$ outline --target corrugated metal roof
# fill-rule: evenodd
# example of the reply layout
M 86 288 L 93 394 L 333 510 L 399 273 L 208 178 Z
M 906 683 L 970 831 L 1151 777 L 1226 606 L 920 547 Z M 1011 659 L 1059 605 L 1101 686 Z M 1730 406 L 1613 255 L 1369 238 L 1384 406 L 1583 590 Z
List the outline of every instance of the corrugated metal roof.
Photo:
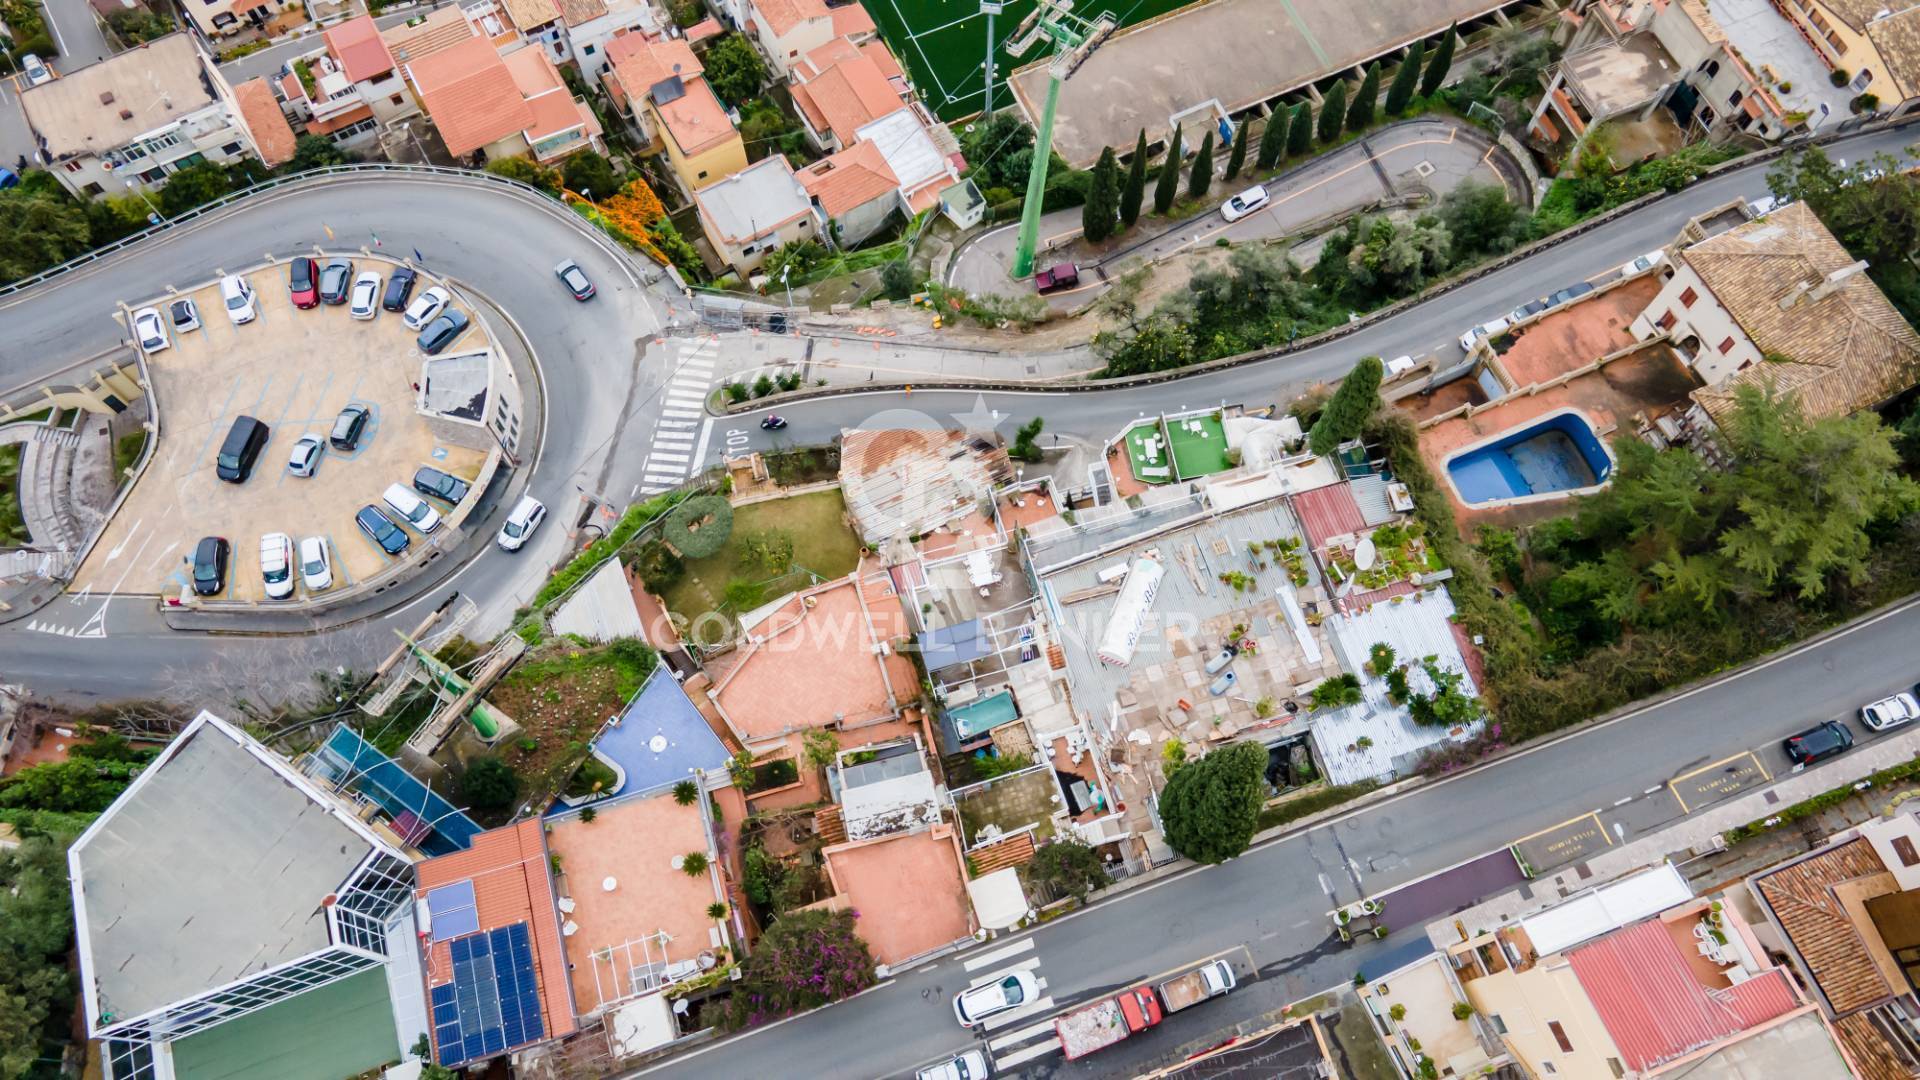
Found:
M 1351 493 L 1366 523 L 1372 526 L 1382 525 L 1394 520 L 1399 516 L 1390 507 L 1386 491 L 1389 482 L 1384 475 L 1377 473 L 1354 478 L 1350 483 Z
M 1367 529 L 1367 522 L 1354 497 L 1349 483 L 1340 483 L 1294 494 L 1291 498 L 1295 512 L 1300 519 L 1314 549 L 1323 548 L 1329 538 L 1347 534 L 1356 534 Z

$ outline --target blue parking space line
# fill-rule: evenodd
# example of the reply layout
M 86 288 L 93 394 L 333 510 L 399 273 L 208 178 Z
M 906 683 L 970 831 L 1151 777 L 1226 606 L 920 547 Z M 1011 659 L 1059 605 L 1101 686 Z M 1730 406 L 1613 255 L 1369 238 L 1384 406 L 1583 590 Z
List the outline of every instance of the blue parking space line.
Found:
M 304 384 L 305 375 L 303 372 L 297 379 L 293 388 L 289 393 L 285 404 L 279 417 L 273 422 L 276 427 L 285 423 L 287 415 L 290 411 L 300 388 Z
M 346 566 L 341 550 L 330 533 L 321 533 L 323 540 L 335 554 L 335 560 L 336 578 L 343 579 L 346 586 L 351 586 L 357 583 Z M 336 587 L 341 583 L 337 580 Z
M 204 460 L 205 452 L 210 446 L 216 434 L 220 433 L 222 425 L 238 389 L 239 376 L 235 376 L 231 382 L 229 393 L 214 421 L 194 460 Z

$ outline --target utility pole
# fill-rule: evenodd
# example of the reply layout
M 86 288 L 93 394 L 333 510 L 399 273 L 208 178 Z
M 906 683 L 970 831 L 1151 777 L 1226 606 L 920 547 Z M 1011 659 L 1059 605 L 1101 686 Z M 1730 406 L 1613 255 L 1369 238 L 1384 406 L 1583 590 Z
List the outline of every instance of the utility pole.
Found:
M 992 103 L 995 74 L 995 62 L 997 48 L 994 31 L 994 18 L 1003 11 L 1004 3 L 999 0 L 981 0 L 980 11 L 986 18 L 985 96 L 981 114 L 983 120 L 991 121 L 993 113 Z
M 1023 20 L 1005 49 L 1010 56 L 1020 57 L 1044 37 L 1055 50 L 1048 67 L 1049 83 L 1045 107 L 1041 115 L 1023 209 L 1017 250 L 1011 272 L 1015 280 L 1032 275 L 1041 209 L 1051 151 L 1052 133 L 1061 85 L 1118 26 L 1112 14 L 1103 13 L 1090 21 L 1070 13 L 1074 0 L 1039 0 L 1039 6 Z

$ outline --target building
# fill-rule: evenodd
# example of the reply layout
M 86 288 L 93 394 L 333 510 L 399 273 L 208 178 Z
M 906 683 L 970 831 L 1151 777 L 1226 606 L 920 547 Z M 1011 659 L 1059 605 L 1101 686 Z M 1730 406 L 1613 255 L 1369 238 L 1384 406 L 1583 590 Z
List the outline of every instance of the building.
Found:
M 439 439 L 473 449 L 488 449 L 496 445 L 509 456 L 518 454 L 523 398 L 510 362 L 489 349 L 422 358 L 416 407 Z
M 874 142 L 898 183 L 900 194 L 910 216 L 939 205 L 940 193 L 959 181 L 964 160 L 960 155 L 957 142 L 945 125 L 936 125 L 917 104 L 896 110 L 861 126 L 855 132 L 856 142 Z
M 883 42 L 876 39 L 860 45 L 842 36 L 806 54 L 792 69 L 791 95 L 809 139 L 821 152 L 832 153 L 853 145 L 860 127 L 911 102 L 911 90 L 898 64 Z
M 463 9 L 454 4 L 431 11 L 425 16 L 382 31 L 381 36 L 395 62 L 404 68 L 479 35 Z
M 834 242 L 841 247 L 855 247 L 874 235 L 905 211 L 897 180 L 875 142 L 862 142 L 800 169 L 797 176 L 820 215 L 830 223 Z
M 507 157 L 531 156 L 545 164 L 582 149 L 599 146 L 600 127 L 587 104 L 569 93 L 555 68 L 540 49 L 519 49 L 503 59 L 489 39 L 472 35 L 405 65 L 422 106 L 454 157 L 489 161 Z
M 240 123 L 249 136 L 262 162 L 270 168 L 277 167 L 293 159 L 296 146 L 296 138 L 270 84 L 261 76 L 234 85 L 234 98 Z
M 741 21 L 744 30 L 770 60 L 775 74 L 782 80 L 786 79 L 803 57 L 836 38 L 851 38 L 857 43 L 875 35 L 876 27 L 871 17 L 859 1 L 831 7 L 825 0 L 746 0 L 745 19 Z
M 503 61 L 533 117 L 532 122 L 522 133 L 532 157 L 543 165 L 552 165 L 569 155 L 585 149 L 601 150 L 602 129 L 598 119 L 586 101 L 573 95 L 553 63 L 539 49 L 523 48 L 507 54 Z
M 168 174 L 205 160 L 224 165 L 259 153 L 232 88 L 190 34 L 178 31 L 65 74 L 60 78 L 19 93 L 21 108 L 38 147 L 37 156 L 70 192 L 83 199 L 136 187 L 154 189 L 164 185 Z
M 850 429 L 841 432 L 841 484 L 849 513 L 864 541 L 875 547 L 899 537 L 935 532 L 965 517 L 991 497 L 994 490 L 1012 483 L 1015 473 L 1005 451 L 990 440 L 958 432 L 905 429 Z
M 279 13 L 287 10 L 290 6 L 299 9 L 293 0 L 200 0 L 195 3 L 184 4 L 180 7 L 201 33 L 212 39 L 224 38 L 250 29 L 260 30 Z
M 1796 0 L 1773 6 L 1796 29 L 1828 71 L 1848 74 L 1844 90 L 1852 95 L 1871 94 L 1876 100 L 1876 109 L 1904 116 L 1920 98 L 1920 5 L 1904 0 Z
M 414 934 L 414 868 L 406 844 L 388 828 L 363 819 L 356 805 L 339 799 L 235 727 L 203 711 L 69 849 L 81 987 L 89 1036 L 101 1040 L 111 1080 L 212 1075 L 270 1075 L 288 1080 L 335 1080 L 400 1060 L 427 1026 L 427 1009 Z
M 1638 338 L 1670 340 L 1705 384 L 1692 397 L 1717 423 L 1729 416 L 1739 387 L 1766 384 L 1797 400 L 1810 417 L 1844 415 L 1882 403 L 1920 381 L 1920 338 L 1872 281 L 1805 203 L 1792 203 L 1759 218 L 1716 231 L 1715 221 L 1726 222 L 1729 207 L 1690 221 L 1677 240 L 1660 292 L 1630 326 Z
M 609 66 L 607 50 L 616 38 L 631 36 L 656 37 L 661 34 L 665 20 L 660 10 L 647 0 L 560 0 L 568 52 L 589 85 L 599 82 Z
M 806 189 L 802 186 L 784 156 L 776 153 L 751 166 L 694 192 L 702 230 L 720 260 L 736 274 L 746 275 L 758 270 L 769 254 L 784 244 L 820 238 L 824 230 Z
M 677 39 L 654 42 L 630 33 L 611 42 L 605 53 L 610 66 L 602 80 L 615 103 L 630 118 L 644 139 L 661 145 L 678 180 L 687 192 L 696 192 L 747 168 L 746 146 L 729 115 L 702 76 L 704 69 L 686 41 Z
M 324 137 L 340 145 L 366 145 L 375 140 L 379 128 L 418 114 L 421 110 L 404 82 L 392 52 L 370 16 L 359 16 L 329 28 L 322 36 L 323 47 L 297 58 L 290 65 L 291 73 L 280 81 L 292 112 L 304 122 L 304 133 Z

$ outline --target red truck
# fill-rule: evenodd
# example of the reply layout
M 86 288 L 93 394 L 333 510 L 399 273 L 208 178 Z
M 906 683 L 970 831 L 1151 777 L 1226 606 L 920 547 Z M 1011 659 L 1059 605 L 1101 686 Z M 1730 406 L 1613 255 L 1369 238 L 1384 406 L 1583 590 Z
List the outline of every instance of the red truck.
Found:
M 1117 1043 L 1160 1022 L 1166 1014 L 1180 1011 L 1210 998 L 1226 994 L 1238 986 L 1232 967 L 1224 960 L 1214 960 L 1193 971 L 1159 983 L 1131 988 L 1114 997 L 1102 999 L 1059 1017 L 1054 1024 L 1063 1053 L 1068 1060 L 1074 1060 Z

